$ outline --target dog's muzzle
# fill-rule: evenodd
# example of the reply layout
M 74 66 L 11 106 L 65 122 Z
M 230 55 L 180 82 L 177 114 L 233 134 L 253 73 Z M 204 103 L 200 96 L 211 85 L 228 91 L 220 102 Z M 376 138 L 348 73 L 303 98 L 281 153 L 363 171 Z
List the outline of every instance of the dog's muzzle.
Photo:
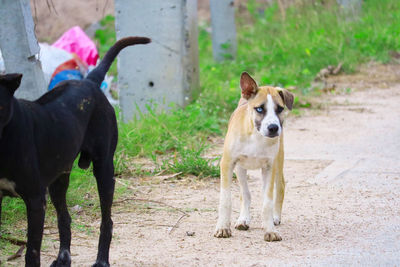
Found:
M 269 126 L 268 124 L 267 130 L 268 128 L 268 132 L 266 136 L 271 138 L 275 137 L 279 135 L 279 126 L 276 124 L 270 124 Z

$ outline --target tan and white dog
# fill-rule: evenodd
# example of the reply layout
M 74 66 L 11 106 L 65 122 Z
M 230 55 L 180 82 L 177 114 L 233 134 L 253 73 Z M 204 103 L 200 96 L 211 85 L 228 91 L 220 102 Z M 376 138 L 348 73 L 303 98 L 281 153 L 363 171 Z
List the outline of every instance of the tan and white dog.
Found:
M 226 238 L 231 236 L 230 224 L 231 210 L 231 182 L 234 169 L 239 182 L 241 206 L 240 215 L 234 227 L 239 230 L 248 230 L 250 222 L 250 206 L 251 198 L 247 182 L 247 170 L 261 169 L 263 189 L 262 225 L 265 232 L 264 241 L 279 241 L 283 238 L 275 231 L 275 225 L 280 224 L 285 185 L 283 174 L 284 151 L 283 144 L 282 113 L 285 106 L 291 111 L 294 98 L 293 94 L 282 88 L 266 86 L 258 87 L 256 83 L 247 72 L 243 72 L 240 81 L 242 96 L 236 109 L 231 116 L 225 140 L 223 154 L 220 165 L 221 177 L 219 212 L 218 220 L 214 236 L 220 238 Z

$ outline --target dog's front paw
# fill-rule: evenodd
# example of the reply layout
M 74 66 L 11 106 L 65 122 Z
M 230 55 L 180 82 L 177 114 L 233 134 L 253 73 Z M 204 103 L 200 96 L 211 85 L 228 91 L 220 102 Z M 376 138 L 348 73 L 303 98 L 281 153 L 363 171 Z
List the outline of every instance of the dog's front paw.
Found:
M 235 225 L 235 229 L 240 230 L 248 230 L 249 228 L 249 220 L 241 219 L 240 218 L 236 221 Z
M 66 264 L 64 263 L 62 263 L 57 260 L 55 260 L 55 262 L 54 260 L 50 266 L 51 267 L 69 267 L 71 266 L 70 262 Z
M 97 261 L 96 263 L 91 266 L 94 267 L 110 267 L 109 263 L 107 263 L 103 261 Z
M 62 250 L 59 254 L 57 258 L 57 260 L 53 261 L 53 263 L 49 266 L 52 267 L 70 267 L 71 265 L 71 261 L 70 254 L 68 250 Z
M 217 229 L 215 232 L 214 237 L 221 238 L 227 238 L 231 237 L 231 230 L 228 228 L 224 228 L 226 229 Z
M 278 233 L 274 232 L 266 232 L 264 235 L 264 240 L 268 242 L 279 241 L 283 240 L 282 239 L 280 235 Z

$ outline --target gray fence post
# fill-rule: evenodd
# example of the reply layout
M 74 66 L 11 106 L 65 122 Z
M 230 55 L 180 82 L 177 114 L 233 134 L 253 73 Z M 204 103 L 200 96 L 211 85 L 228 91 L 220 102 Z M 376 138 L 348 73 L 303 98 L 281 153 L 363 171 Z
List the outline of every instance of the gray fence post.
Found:
M 210 0 L 211 21 L 212 27 L 212 34 L 213 56 L 216 61 L 222 61 L 226 59 L 230 59 L 235 58 L 236 54 L 237 44 L 236 38 L 235 15 L 234 0 Z
M 31 100 L 35 99 L 44 93 L 46 89 L 44 78 L 40 62 L 37 58 L 40 49 L 34 33 L 34 23 L 32 18 L 29 0 L 0 0 L 0 48 L 4 60 L 5 68 L 7 73 L 13 73 L 17 72 L 23 74 L 22 82 L 20 87 L 16 92 L 17 97 Z
M 168 109 L 171 102 L 183 107 L 190 102 L 192 93 L 198 88 L 198 50 L 197 27 L 197 0 L 153 0 L 149 1 L 137 0 L 115 0 L 116 30 L 117 40 L 126 36 L 143 36 L 152 38 L 151 44 L 132 47 L 123 50 L 118 59 L 118 74 L 120 102 L 123 118 L 126 123 L 135 116 L 138 107 L 141 112 L 146 112 L 146 105 L 156 106 L 160 109 Z
M 361 9 L 362 4 L 362 0 L 336 0 L 340 7 L 344 9 L 343 10 L 351 15 L 358 15 Z

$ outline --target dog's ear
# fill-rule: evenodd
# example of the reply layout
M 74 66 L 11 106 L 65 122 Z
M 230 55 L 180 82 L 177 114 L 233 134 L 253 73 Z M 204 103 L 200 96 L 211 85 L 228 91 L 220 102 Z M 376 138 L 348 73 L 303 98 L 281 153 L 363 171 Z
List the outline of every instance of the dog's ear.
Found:
M 281 97 L 286 107 L 290 110 L 292 110 L 293 105 L 294 101 L 294 95 L 292 93 L 285 89 L 279 88 L 278 90 L 279 94 Z
M 253 97 L 254 97 L 258 90 L 258 88 L 257 84 L 254 80 L 247 72 L 243 72 L 241 75 L 240 81 L 240 85 L 242 92 L 242 97 L 248 100 L 249 99 Z
M 4 86 L 8 90 L 11 95 L 13 95 L 16 90 L 20 85 L 21 81 L 23 75 L 19 73 L 14 73 L 10 74 L 0 75 L 0 85 Z

